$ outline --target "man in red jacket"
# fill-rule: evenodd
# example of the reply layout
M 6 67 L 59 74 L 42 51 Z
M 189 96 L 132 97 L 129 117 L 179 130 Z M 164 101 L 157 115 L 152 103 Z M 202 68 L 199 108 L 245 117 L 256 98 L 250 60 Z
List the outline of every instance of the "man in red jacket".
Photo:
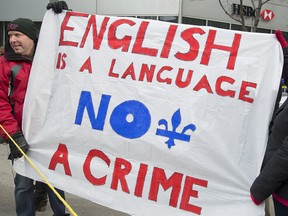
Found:
M 18 18 L 7 25 L 7 37 L 8 39 L 5 45 L 4 54 L 0 58 L 0 123 L 23 151 L 26 153 L 29 149 L 29 145 L 22 133 L 22 121 L 23 107 L 27 86 L 38 38 L 35 24 L 30 19 Z M 14 181 L 15 183 L 15 194 L 16 210 L 17 216 L 31 216 L 35 215 L 34 195 L 34 187 L 33 180 L 29 178 L 16 173 Z M 55 216 L 70 215 L 65 213 L 65 207 L 51 189 L 48 189 L 50 204 Z M 12 162 L 16 159 L 22 157 L 22 153 L 18 149 L 14 143 L 8 138 L 4 131 L 0 130 L 0 134 L 6 141 L 9 145 L 10 149 L 10 158 Z M 65 8 L 61 6 L 61 11 L 57 11 L 51 6 L 56 6 L 59 10 L 59 2 L 56 2 L 55 5 L 50 5 L 54 12 L 60 13 Z M 64 192 L 59 190 L 58 189 L 59 194 L 64 198 Z M 68 8 L 65 2 L 66 7 Z

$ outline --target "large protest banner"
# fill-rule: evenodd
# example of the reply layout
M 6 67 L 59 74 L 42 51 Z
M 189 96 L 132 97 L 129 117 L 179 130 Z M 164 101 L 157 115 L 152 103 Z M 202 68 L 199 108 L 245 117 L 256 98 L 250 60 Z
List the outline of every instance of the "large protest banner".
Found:
M 24 133 L 31 146 L 28 155 L 54 186 L 89 200 L 132 215 L 193 215 L 216 216 L 229 215 L 238 216 L 249 215 L 253 216 L 264 215 L 263 205 L 257 206 L 253 204 L 250 198 L 249 188 L 259 172 L 266 144 L 269 121 L 271 117 L 279 84 L 283 61 L 282 50 L 274 35 L 233 31 L 201 26 L 195 26 L 129 18 L 94 15 L 70 11 L 56 15 L 48 10 L 43 21 L 38 46 L 31 73 L 24 110 Z M 42 179 L 25 160 L 21 159 L 14 164 L 17 172 L 38 179 Z

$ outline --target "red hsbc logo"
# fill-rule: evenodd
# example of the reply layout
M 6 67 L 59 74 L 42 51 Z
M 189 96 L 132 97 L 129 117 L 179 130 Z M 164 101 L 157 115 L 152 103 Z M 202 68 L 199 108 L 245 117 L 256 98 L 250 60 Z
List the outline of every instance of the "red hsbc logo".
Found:
M 273 19 L 275 15 L 273 11 L 272 10 L 268 10 L 266 9 L 261 12 L 261 16 L 263 20 L 269 21 Z

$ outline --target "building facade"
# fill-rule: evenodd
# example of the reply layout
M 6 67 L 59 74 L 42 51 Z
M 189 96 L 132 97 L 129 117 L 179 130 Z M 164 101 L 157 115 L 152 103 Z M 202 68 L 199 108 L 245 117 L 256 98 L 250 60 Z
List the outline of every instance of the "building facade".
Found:
M 197 25 L 211 26 L 221 28 L 236 30 L 242 30 L 241 24 L 235 20 L 240 18 L 240 0 L 221 0 L 222 7 L 218 0 L 80 0 L 66 0 L 69 7 L 75 11 L 79 11 L 92 14 L 96 14 L 112 16 L 123 16 L 157 20 L 178 23 Z M 0 0 L 0 45 L 4 45 L 6 27 L 8 22 L 16 18 L 21 17 L 29 18 L 36 22 L 40 28 L 41 23 L 46 11 L 46 5 L 56 0 L 27 0 L 23 1 L 15 0 Z M 273 33 L 276 29 L 280 29 L 288 40 L 288 0 L 271 0 L 263 5 L 257 31 L 261 33 Z M 250 1 L 244 0 L 244 18 L 246 26 L 249 32 L 254 21 L 254 16 L 255 12 L 253 8 L 252 1 L 257 8 L 258 0 Z

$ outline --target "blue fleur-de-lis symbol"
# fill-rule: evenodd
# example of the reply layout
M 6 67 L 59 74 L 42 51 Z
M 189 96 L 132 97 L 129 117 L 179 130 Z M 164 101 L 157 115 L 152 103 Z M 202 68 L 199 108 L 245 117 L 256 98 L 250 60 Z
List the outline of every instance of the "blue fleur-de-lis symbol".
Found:
M 156 135 L 167 137 L 168 139 L 165 143 L 167 144 L 169 149 L 173 146 L 175 145 L 174 139 L 189 142 L 190 140 L 190 135 L 185 134 L 186 131 L 189 130 L 195 131 L 196 130 L 196 126 L 194 124 L 190 124 L 184 127 L 181 133 L 176 132 L 176 130 L 179 126 L 181 122 L 181 116 L 180 109 L 178 109 L 173 115 L 171 119 L 172 126 L 172 130 L 168 130 L 168 124 L 167 120 L 163 119 L 160 119 L 158 123 L 159 126 L 164 125 L 165 129 L 160 129 L 158 128 L 156 132 Z

